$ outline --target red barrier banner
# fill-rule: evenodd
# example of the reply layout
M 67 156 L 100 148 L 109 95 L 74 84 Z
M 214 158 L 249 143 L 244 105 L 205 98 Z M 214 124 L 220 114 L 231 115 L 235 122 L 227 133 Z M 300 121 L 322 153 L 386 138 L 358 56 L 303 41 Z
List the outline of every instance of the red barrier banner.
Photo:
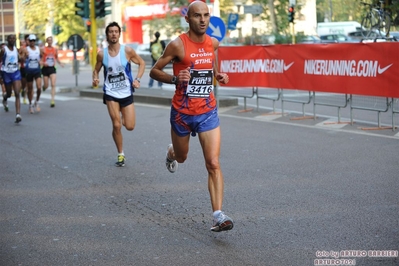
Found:
M 219 47 L 218 56 L 219 72 L 228 74 L 230 80 L 227 86 L 234 87 L 265 87 L 336 93 L 399 98 L 399 42 L 374 42 L 373 43 L 319 44 L 276 45 L 264 46 L 253 46 Z

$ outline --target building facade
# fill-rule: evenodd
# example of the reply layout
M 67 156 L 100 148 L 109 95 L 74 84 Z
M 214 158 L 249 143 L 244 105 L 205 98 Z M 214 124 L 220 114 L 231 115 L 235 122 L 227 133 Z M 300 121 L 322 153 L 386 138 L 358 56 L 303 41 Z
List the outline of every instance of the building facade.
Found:
M 13 0 L 0 0 L 0 43 L 5 43 L 6 41 L 7 36 L 11 34 L 15 34 L 15 30 L 14 11 L 14 5 Z

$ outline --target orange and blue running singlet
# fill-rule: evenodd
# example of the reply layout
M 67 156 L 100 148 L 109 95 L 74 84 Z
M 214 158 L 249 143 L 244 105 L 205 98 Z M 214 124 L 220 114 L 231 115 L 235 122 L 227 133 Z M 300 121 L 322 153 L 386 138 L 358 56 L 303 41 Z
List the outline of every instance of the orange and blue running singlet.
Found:
M 177 84 L 174 96 L 172 100 L 172 105 L 178 112 L 190 115 L 197 115 L 206 113 L 216 108 L 216 102 L 213 91 L 213 68 L 215 59 L 214 50 L 211 37 L 210 38 L 207 34 L 204 42 L 200 43 L 193 42 L 185 33 L 179 36 L 183 42 L 185 54 L 184 59 L 173 64 L 173 72 L 176 77 L 181 70 L 190 67 L 191 77 L 189 82 Z

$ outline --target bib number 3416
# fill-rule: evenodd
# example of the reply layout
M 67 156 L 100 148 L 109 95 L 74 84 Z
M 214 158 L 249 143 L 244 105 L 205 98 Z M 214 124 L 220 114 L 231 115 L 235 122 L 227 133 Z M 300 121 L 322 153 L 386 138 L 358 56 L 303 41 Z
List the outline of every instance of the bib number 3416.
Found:
M 186 92 L 187 96 L 191 97 L 200 98 L 207 98 L 212 93 L 213 89 L 213 70 L 197 70 L 194 69 L 190 70 L 191 77 L 187 87 L 187 91 Z

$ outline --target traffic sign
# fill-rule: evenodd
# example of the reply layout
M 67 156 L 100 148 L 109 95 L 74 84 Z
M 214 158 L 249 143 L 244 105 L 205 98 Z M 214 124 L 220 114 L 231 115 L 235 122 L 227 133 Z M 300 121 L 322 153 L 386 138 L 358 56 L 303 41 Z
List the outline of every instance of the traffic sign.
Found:
M 180 9 L 180 12 L 181 16 L 184 16 L 182 17 L 186 16 L 186 15 L 188 11 L 188 7 L 186 6 L 182 6 Z
M 72 34 L 68 39 L 67 43 L 69 48 L 74 51 L 78 51 L 83 48 L 84 44 L 84 42 L 81 36 L 77 34 Z
M 208 35 L 217 39 L 220 41 L 224 38 L 226 31 L 226 27 L 222 19 L 218 17 L 212 16 L 211 16 L 209 24 L 209 26 L 206 32 Z
M 230 13 L 228 17 L 228 22 L 227 29 L 234 30 L 236 29 L 236 27 L 239 17 L 239 15 L 235 13 Z
M 259 14 L 263 13 L 263 9 L 261 5 L 244 5 L 244 13 L 247 14 L 259 15 Z

